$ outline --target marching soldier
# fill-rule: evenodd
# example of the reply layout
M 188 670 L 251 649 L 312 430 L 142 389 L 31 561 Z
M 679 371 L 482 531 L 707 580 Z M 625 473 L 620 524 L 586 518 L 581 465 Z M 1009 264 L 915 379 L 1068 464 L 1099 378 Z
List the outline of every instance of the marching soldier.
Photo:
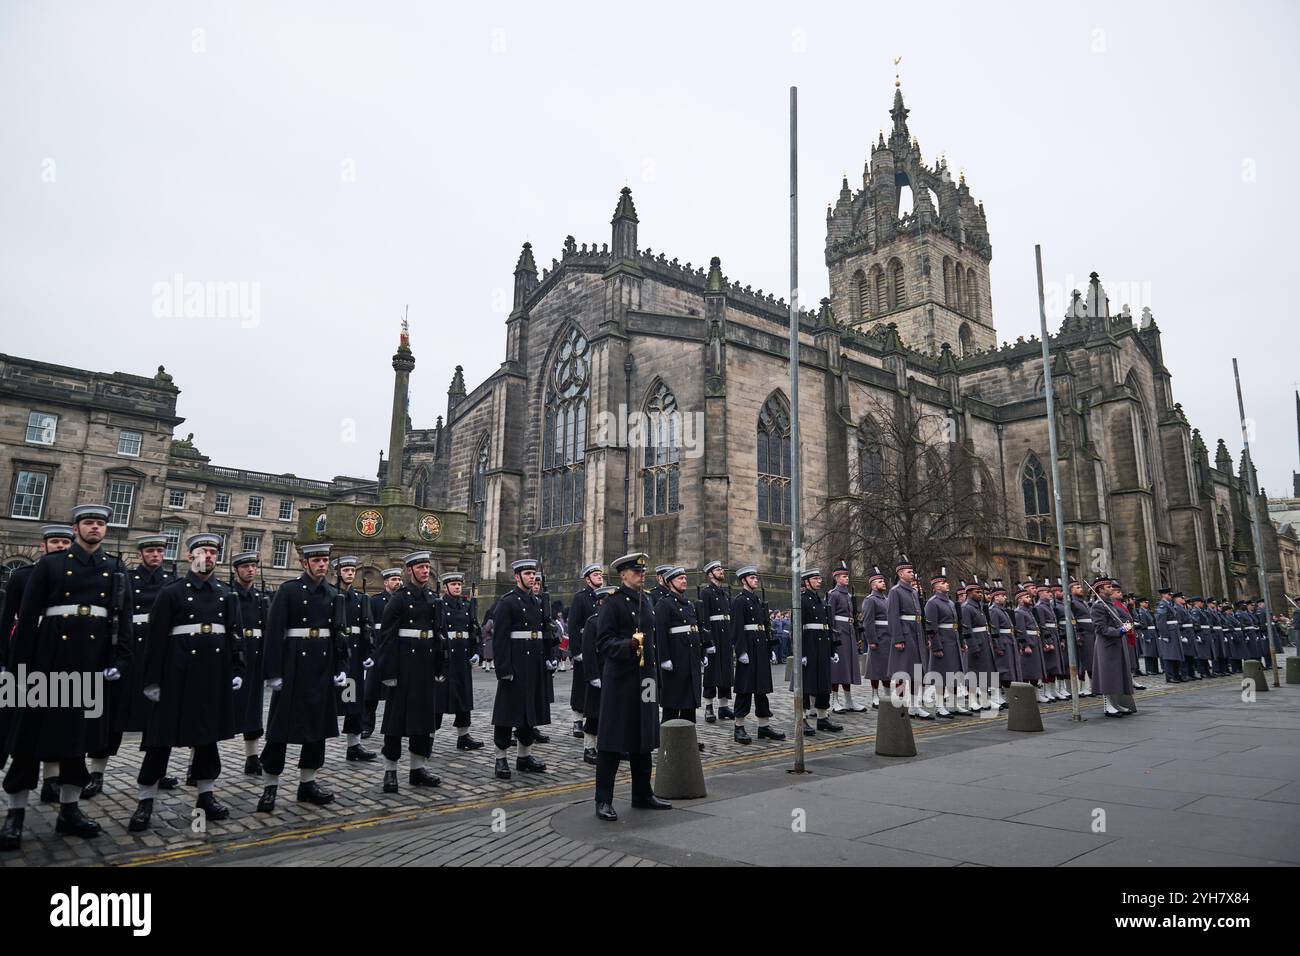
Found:
M 1172 597 L 1173 590 L 1163 584 L 1159 589 L 1160 599 L 1156 607 L 1155 618 L 1159 655 L 1162 663 L 1166 683 L 1183 683 L 1181 673 L 1183 656 L 1181 648 L 1181 631 Z
M 245 755 L 244 774 L 261 777 L 262 769 L 258 754 L 258 742 L 264 734 L 264 693 L 263 644 L 269 601 L 267 594 L 254 586 L 254 578 L 259 568 L 259 558 L 256 551 L 245 551 L 234 555 L 231 561 L 234 575 L 231 590 L 239 605 L 244 672 L 240 687 L 234 692 L 234 712 L 235 730 L 242 735 Z
M 601 586 L 593 591 L 593 612 L 587 616 L 581 636 L 581 650 L 585 662 L 584 675 L 587 687 L 584 703 L 584 762 L 595 766 L 598 760 L 597 741 L 598 734 L 603 661 L 596 644 L 598 617 L 599 610 L 606 598 L 618 590 L 612 586 Z
M 90 504 L 73 509 L 74 542 L 67 551 L 47 553 L 37 562 L 27 580 L 10 649 L 9 668 L 24 667 L 30 674 L 79 674 L 94 680 L 94 694 L 103 695 L 103 684 L 119 680 L 129 670 L 131 649 L 128 634 L 131 594 L 126 568 L 101 548 L 111 511 L 106 505 Z M 63 705 L 19 709 L 10 732 L 11 763 L 3 781 L 10 809 L 0 833 L 0 849 L 15 849 L 20 845 L 29 791 L 35 786 L 41 761 L 54 762 L 59 766 L 59 810 L 55 832 L 88 838 L 100 835 L 102 828 L 83 814 L 78 803 L 81 791 L 90 778 L 85 761 L 88 740 L 98 741 L 94 722 L 85 716 L 90 701 L 58 701 Z
M 984 589 L 977 576 L 967 590 L 967 600 L 961 605 L 961 622 L 964 639 L 963 650 L 967 671 L 979 675 L 997 675 L 997 669 L 987 613 L 984 604 Z M 972 703 L 974 709 L 995 709 L 998 705 L 996 676 L 987 682 L 981 680 L 977 682 Z M 981 706 L 977 696 L 979 684 L 985 684 L 989 689 Z
M 1211 672 L 1211 664 L 1213 657 L 1213 632 L 1209 617 L 1206 612 L 1204 596 L 1197 595 L 1192 598 L 1189 612 L 1194 626 L 1194 635 L 1196 663 L 1202 677 L 1207 678 L 1218 675 Z
M 597 648 L 602 661 L 600 715 L 598 732 L 595 797 L 597 819 L 614 822 L 619 818 L 612 805 L 615 778 L 623 755 L 628 759 L 632 780 L 632 807 L 659 810 L 671 809 L 671 804 L 657 798 L 651 787 L 651 754 L 659 745 L 659 711 L 653 690 L 659 677 L 655 638 L 655 613 L 642 589 L 647 556 L 637 552 L 619 557 L 611 567 L 620 580 L 620 588 L 603 603 L 597 619 Z M 675 569 L 667 568 L 663 574 L 670 575 Z
M 348 646 L 342 596 L 326 581 L 331 544 L 315 543 L 300 546 L 302 576 L 279 587 L 272 601 L 266 627 L 263 665 L 265 682 L 272 691 L 261 758 L 265 786 L 256 812 L 273 813 L 289 744 L 300 745 L 298 801 L 320 805 L 331 803 L 335 795 L 316 781 L 316 773 L 324 764 L 326 739 L 338 736 L 338 696 L 333 689 L 347 685 Z
M 507 757 L 513 728 L 519 743 L 516 770 L 529 773 L 546 772 L 545 763 L 530 754 L 536 728 L 549 722 L 549 709 L 545 700 L 545 675 L 547 667 L 542 641 L 546 625 L 546 614 L 533 592 L 537 571 L 537 561 L 524 558 L 511 564 L 516 586 L 498 601 L 494 615 L 492 639 L 497 687 L 492 719 L 496 749 L 495 776 L 500 779 L 510 779 L 511 773 Z
M 891 679 L 889 666 L 891 641 L 889 631 L 887 596 L 888 581 L 877 566 L 867 581 L 871 591 L 863 601 L 861 614 L 866 655 L 866 675 L 872 690 L 871 707 L 876 710 L 880 704 L 880 689 L 882 685 L 888 686 Z
M 1093 668 L 1093 655 L 1095 647 L 1095 628 L 1092 622 L 1090 606 L 1084 596 L 1084 586 L 1082 582 L 1071 580 L 1069 610 L 1073 618 L 1080 680 L 1079 696 L 1088 697 L 1093 696 L 1092 678 Z
M 1017 647 L 1017 668 L 1020 680 L 1036 686 L 1036 698 L 1039 703 L 1047 703 L 1051 701 L 1044 686 L 1044 670 L 1039 619 L 1033 607 L 1034 594 L 1029 588 L 1031 583 L 1025 582 L 1017 592 L 1013 623 Z
M 229 808 L 217 801 L 213 788 L 222 768 L 217 744 L 236 735 L 235 693 L 241 689 L 244 674 L 242 626 L 239 601 L 229 588 L 213 578 L 222 537 L 202 532 L 188 538 L 189 574 L 161 588 L 150 612 L 143 664 L 143 694 L 153 705 L 141 743 L 145 753 L 137 779 L 139 787 L 138 806 L 128 822 L 128 831 L 141 832 L 149 828 L 154 802 L 173 747 L 193 748 L 192 769 L 198 792 L 196 806 L 209 821 L 229 818 Z
M 1181 669 L 1185 680 L 1197 681 L 1201 679 L 1196 667 L 1195 634 L 1195 626 L 1182 591 L 1174 591 L 1173 596 L 1174 605 L 1173 610 L 1179 631 L 1182 660 Z
M 928 672 L 943 676 L 943 685 L 937 703 L 937 716 L 953 720 L 958 713 L 969 716 L 970 712 L 966 707 L 955 707 L 957 713 L 950 711 L 947 706 L 954 681 L 960 679 L 964 671 L 957 631 L 957 613 L 949 597 L 950 584 L 946 576 L 946 568 L 941 568 L 940 573 L 932 577 L 930 582 L 933 593 L 925 605 L 924 618 L 928 652 Z
M 10 659 L 11 641 L 26 585 L 35 565 L 29 563 L 12 571 L 6 582 L 2 611 L 0 615 L 0 673 L 4 672 Z M 42 528 L 42 540 L 39 547 L 43 555 L 69 550 L 73 544 L 74 532 L 70 525 L 47 525 Z M 57 764 L 47 761 L 42 768 L 43 783 L 40 797 L 41 802 L 57 803 L 59 795 L 58 771 Z M 0 707 L 0 770 L 7 764 L 11 719 L 15 709 Z
M 683 719 L 695 722 L 697 709 L 701 702 L 702 661 L 706 655 L 695 606 L 685 596 L 687 583 L 685 568 L 677 567 L 670 570 L 663 576 L 670 593 L 654 607 L 655 646 L 659 657 L 659 697 L 663 720 Z
M 133 667 L 109 694 L 109 707 L 101 728 L 106 732 L 100 743 L 88 749 L 90 780 L 82 790 L 82 799 L 90 799 L 102 792 L 104 775 L 109 759 L 117 755 L 125 732 L 143 732 L 147 726 L 151 705 L 143 695 L 143 668 L 149 611 L 162 587 L 174 580 L 174 575 L 162 568 L 166 543 L 165 535 L 145 535 L 136 542 L 139 563 L 129 574 L 133 600 L 130 625 L 124 619 L 120 639 L 130 643 Z M 176 778 L 167 778 L 172 788 L 178 784 Z
M 385 608 L 391 597 L 403 584 L 403 570 L 399 568 L 389 568 L 381 572 L 383 590 L 369 597 L 371 622 L 376 625 L 382 621 Z M 372 735 L 375 728 L 377 711 L 379 702 L 386 699 L 386 688 L 380 680 L 365 680 L 364 695 L 365 700 L 362 721 L 361 739 L 367 739 Z M 377 643 L 373 656 L 378 657 Z
M 646 592 L 652 608 L 664 597 L 668 594 L 668 588 L 665 579 L 665 575 L 673 569 L 674 565 L 670 564 L 662 564 L 655 567 L 656 585 Z
M 898 580 L 888 593 L 886 604 L 890 650 L 888 667 L 891 683 L 896 681 L 906 699 L 910 717 L 928 720 L 935 718 L 921 706 L 922 691 L 921 680 L 925 642 L 922 628 L 920 600 L 916 586 L 915 570 L 904 555 L 896 567 Z
M 1249 612 L 1248 601 L 1241 600 L 1236 603 L 1235 619 L 1241 631 L 1242 660 L 1257 659 L 1256 638 L 1256 625 L 1253 615 Z
M 544 718 L 541 723 L 532 728 L 533 743 L 546 743 L 551 739 L 541 728 L 551 723 L 550 706 L 555 701 L 554 684 L 554 674 L 558 667 L 558 650 L 559 640 L 553 615 L 553 609 L 549 607 L 548 595 L 544 583 L 544 575 L 539 570 L 535 579 L 532 592 L 543 613 L 542 650 L 543 654 Z
M 1224 677 L 1231 675 L 1230 655 L 1227 624 L 1221 609 L 1219 601 L 1215 598 L 1209 598 L 1207 612 L 1211 621 L 1213 642 L 1214 666 L 1217 676 Z
M 840 732 L 843 726 L 832 721 L 829 716 L 831 681 L 831 669 L 840 659 L 835 647 L 829 621 L 829 611 L 819 592 L 822 577 L 819 569 L 808 569 L 802 572 L 801 606 L 802 654 L 799 664 L 803 672 L 803 697 L 795 704 L 804 723 L 805 736 L 814 736 L 817 730 Z M 813 707 L 817 718 L 815 727 L 808 722 Z M 789 690 L 795 690 L 793 666 Z
M 852 686 L 861 684 L 861 666 L 858 645 L 858 630 L 857 609 L 849 588 L 850 572 L 846 562 L 841 561 L 839 566 L 831 573 L 834 585 L 827 595 L 826 600 L 832 632 L 832 645 L 838 658 L 831 667 L 832 692 L 834 699 L 833 712 L 864 712 L 867 707 L 854 701 L 852 694 Z M 842 689 L 844 695 L 842 704 L 837 696 Z
M 732 686 L 735 678 L 734 647 L 731 630 L 731 596 L 725 585 L 726 572 L 721 562 L 715 560 L 707 562 L 703 570 L 708 582 L 700 594 L 699 620 L 707 635 L 706 645 L 714 647 L 717 652 L 708 656 L 704 663 L 703 690 L 706 723 L 734 720 L 734 713 L 730 706 Z M 716 715 L 713 701 L 720 701 Z
M 472 751 L 482 748 L 483 743 L 470 735 L 471 715 L 474 704 L 472 669 L 479 662 L 481 653 L 481 630 L 477 618 L 477 608 L 474 600 L 463 595 L 464 577 L 461 572 L 449 572 L 440 577 L 444 592 L 443 605 L 446 617 L 447 657 L 446 680 L 435 685 L 441 714 L 454 714 L 454 727 L 457 733 L 456 749 Z
M 343 717 L 343 731 L 347 740 L 346 760 L 354 762 L 370 762 L 378 759 L 378 754 L 363 747 L 361 740 L 364 705 L 364 675 L 373 665 L 374 639 L 368 598 L 353 587 L 359 560 L 354 556 L 343 556 L 334 561 L 336 576 L 335 587 L 342 596 L 345 619 L 343 624 L 348 656 L 346 668 L 351 680 L 339 690 L 339 712 Z
M 1008 705 L 1001 688 L 1008 688 L 1013 682 L 1021 680 L 1019 664 L 1020 654 L 1015 628 L 1011 614 L 1007 607 L 1008 593 L 1000 580 L 995 580 L 990 595 L 991 600 L 987 611 L 994 662 L 997 669 L 999 685 L 995 692 L 995 700 L 999 710 L 1005 709 Z
M 1243 661 L 1248 657 L 1244 631 L 1237 613 L 1245 604 L 1241 601 L 1234 603 L 1226 602 L 1225 618 L 1226 622 L 1225 627 L 1231 627 L 1230 648 L 1230 657 L 1234 673 L 1243 673 Z
M 1150 608 L 1150 599 L 1142 595 L 1138 601 L 1135 625 L 1139 654 L 1143 658 L 1146 676 L 1151 676 L 1159 672 L 1159 641 L 1155 617 Z
M 585 566 L 580 573 L 585 585 L 571 598 L 568 618 L 570 650 L 573 667 L 570 702 L 573 717 L 572 736 L 581 738 L 584 734 L 583 723 L 588 682 L 584 665 L 585 655 L 580 646 L 582 635 L 587 619 L 593 615 L 596 603 L 595 594 L 604 584 L 602 566 L 596 562 Z
M 437 704 L 441 686 L 445 683 L 445 647 L 447 623 L 444 605 L 430 586 L 431 554 L 427 550 L 410 553 L 404 561 L 410 575 L 410 583 L 394 592 L 384 608 L 379 645 L 379 680 L 389 689 L 382 723 L 384 774 L 383 793 L 398 793 L 398 769 L 404 737 L 409 739 L 410 761 L 409 784 L 419 787 L 436 787 L 442 781 L 426 767 L 432 752 L 432 736 L 441 723 L 442 708 Z
M 1132 695 L 1133 683 L 1124 648 L 1128 633 L 1132 631 L 1133 626 L 1126 608 L 1115 599 L 1120 590 L 1118 582 L 1106 577 L 1095 580 L 1093 586 L 1099 597 L 1091 606 L 1091 618 L 1096 639 L 1094 653 L 1095 691 L 1103 696 L 1105 716 L 1115 717 L 1133 713 L 1130 709 L 1121 706 L 1113 699 L 1118 695 Z
M 756 566 L 748 565 L 736 570 L 736 578 L 742 588 L 732 601 L 730 612 L 731 637 L 736 656 L 735 675 L 736 704 L 733 738 L 737 743 L 748 744 L 753 742 L 745 727 L 745 719 L 753 705 L 758 725 L 757 736 L 761 739 L 783 740 L 786 733 L 770 728 L 771 711 L 768 696 L 773 690 L 769 649 L 772 643 L 769 617 L 766 606 L 757 593 L 758 573 Z
M 1045 693 L 1049 699 L 1064 700 L 1071 698 L 1069 692 L 1064 686 L 1069 674 L 1068 651 L 1064 646 L 1051 597 L 1051 583 L 1045 578 L 1042 587 L 1038 589 L 1036 602 L 1033 609 L 1039 624 L 1044 672 Z

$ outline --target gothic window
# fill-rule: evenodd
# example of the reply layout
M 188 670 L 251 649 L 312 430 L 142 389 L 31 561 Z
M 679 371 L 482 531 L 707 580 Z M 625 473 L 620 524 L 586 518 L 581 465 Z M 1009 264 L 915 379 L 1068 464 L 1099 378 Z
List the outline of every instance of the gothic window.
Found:
M 889 288 L 891 308 L 899 308 L 904 306 L 907 301 L 905 285 L 904 270 L 902 264 L 899 260 L 895 259 L 890 263 L 890 279 Z
M 1221 506 L 1218 511 L 1217 522 L 1219 541 L 1219 547 L 1224 550 L 1231 551 L 1232 541 L 1228 514 L 1226 509 Z
M 649 516 L 668 514 L 681 510 L 679 494 L 681 441 L 681 417 L 673 393 L 661 381 L 656 386 L 646 404 L 644 411 L 645 442 L 643 452 L 642 485 L 642 515 Z
M 963 356 L 970 353 L 973 349 L 973 336 L 970 327 L 967 323 L 963 322 L 959 330 L 960 352 Z
M 560 527 L 582 522 L 585 481 L 584 469 L 587 405 L 589 394 L 590 355 L 588 342 L 577 328 L 569 330 L 555 356 L 546 384 L 541 485 L 541 528 Z
M 876 428 L 868 419 L 863 419 L 858 428 L 858 485 L 860 494 L 867 495 L 883 491 L 883 455 L 879 438 Z
M 872 274 L 873 279 L 872 283 L 875 293 L 875 312 L 879 314 L 889 310 L 889 300 L 886 279 L 883 269 L 878 265 L 873 267 Z
M 1044 469 L 1036 455 L 1031 454 L 1025 464 L 1022 474 L 1022 484 L 1026 521 L 1027 537 L 1033 541 L 1046 542 L 1050 540 L 1051 514 L 1048 483 Z
M 486 437 L 481 443 L 474 464 L 471 486 L 471 500 L 475 524 L 475 540 L 480 542 L 484 539 L 485 525 L 486 477 L 489 465 L 489 454 L 488 441 Z
M 429 481 L 428 472 L 422 466 L 417 472 L 414 482 L 414 505 L 418 508 L 430 508 Z M 391 461 L 389 466 L 392 467 Z
M 965 298 L 966 306 L 966 313 L 977 318 L 979 314 L 976 279 L 974 269 L 968 269 L 965 276 L 966 290 Z
M 791 500 L 790 481 L 791 468 L 790 423 L 788 412 L 782 400 L 774 393 L 761 408 L 757 428 L 757 471 L 758 521 L 767 523 L 788 525 L 790 521 Z
M 855 275 L 855 287 L 857 299 L 855 305 L 855 312 L 858 318 L 865 320 L 870 314 L 871 290 L 866 276 L 860 269 Z
M 1154 487 L 1154 480 L 1151 456 L 1152 455 L 1149 430 L 1144 410 L 1139 405 L 1135 412 L 1136 461 L 1139 470 L 1138 475 L 1139 481 L 1145 482 L 1145 487 Z
M 953 295 L 952 306 L 959 312 L 964 312 L 964 296 L 963 292 L 964 274 L 964 269 L 959 263 L 955 266 Z
M 953 264 L 951 259 L 946 256 L 943 260 L 943 288 L 945 305 L 951 307 L 954 305 L 954 285 Z

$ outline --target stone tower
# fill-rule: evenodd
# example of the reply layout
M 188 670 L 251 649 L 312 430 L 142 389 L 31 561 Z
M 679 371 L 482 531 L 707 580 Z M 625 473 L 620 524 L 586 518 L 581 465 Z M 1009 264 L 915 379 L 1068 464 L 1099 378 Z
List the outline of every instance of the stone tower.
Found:
M 833 312 L 843 324 L 867 330 L 894 322 L 904 345 L 937 354 L 946 341 L 957 355 L 996 347 L 989 279 L 991 248 L 983 206 L 972 198 L 963 173 L 955 185 L 944 157 L 932 167 L 925 165 L 917 140 L 910 133 L 901 89 L 896 81 L 888 141 L 881 132 L 864 170 L 861 189 L 853 191 L 845 177 L 835 204 L 828 206 L 826 254 Z

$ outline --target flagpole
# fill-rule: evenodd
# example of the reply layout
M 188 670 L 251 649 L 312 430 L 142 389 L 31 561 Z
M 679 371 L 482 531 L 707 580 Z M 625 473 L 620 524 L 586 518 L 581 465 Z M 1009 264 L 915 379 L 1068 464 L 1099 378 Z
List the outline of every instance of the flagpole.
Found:
M 796 716 L 794 731 L 795 754 L 794 773 L 805 773 L 804 722 L 801 712 L 804 690 L 801 590 L 801 573 L 803 569 L 800 496 L 801 484 L 798 374 L 799 368 L 797 162 L 797 86 L 790 87 L 790 152 L 789 163 L 790 185 L 790 260 L 789 349 L 791 420 L 790 434 L 791 482 L 791 628 L 794 683 L 794 709 Z

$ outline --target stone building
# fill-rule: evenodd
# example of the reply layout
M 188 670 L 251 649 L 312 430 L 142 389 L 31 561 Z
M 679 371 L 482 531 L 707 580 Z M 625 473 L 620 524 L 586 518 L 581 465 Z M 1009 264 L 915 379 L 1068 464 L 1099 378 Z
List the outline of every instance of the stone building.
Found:
M 780 298 L 730 279 L 715 256 L 706 268 L 640 247 L 632 192 L 624 187 L 616 203 L 608 242 L 578 244 L 572 236 L 540 272 L 528 242 L 517 259 L 502 365 L 468 392 L 459 367 L 449 389 L 445 423 L 412 434 L 403 457 L 403 481 L 435 506 L 468 513 L 483 553 L 480 573 L 487 588 L 506 583 L 508 562 L 523 554 L 540 558 L 558 592 L 575 585 L 580 566 L 634 549 L 696 569 L 710 559 L 759 563 L 770 589 L 789 586 L 789 502 L 788 306 Z M 927 167 L 896 89 L 889 138 L 879 137 L 856 191 L 845 180 L 826 217 L 830 297 L 800 315 L 803 512 L 833 522 L 834 504 L 858 492 L 859 463 L 877 441 L 868 409 L 881 402 L 940 415 L 952 423 L 949 439 L 979 460 L 970 485 L 1003 501 L 1010 525 L 988 553 L 977 556 L 979 571 L 1009 580 L 1055 572 L 1054 523 L 1040 343 L 1034 338 L 998 345 L 989 281 L 992 250 L 986 216 L 962 176 L 955 186 L 945 161 Z M 1066 541 L 1072 573 L 1092 574 L 1103 567 L 1143 593 L 1166 581 L 1184 591 L 1247 596 L 1257 588 L 1245 488 L 1222 441 L 1211 460 L 1207 446 L 1177 404 L 1154 315 L 1113 309 L 1095 272 L 1087 288 L 1076 292 L 1051 341 Z M 627 420 L 676 422 L 677 442 L 648 441 Z M 1276 535 L 1261 510 L 1271 573 L 1277 565 Z M 892 562 L 893 554 L 849 555 L 856 565 Z M 813 563 L 834 562 L 841 554 L 812 554 Z

